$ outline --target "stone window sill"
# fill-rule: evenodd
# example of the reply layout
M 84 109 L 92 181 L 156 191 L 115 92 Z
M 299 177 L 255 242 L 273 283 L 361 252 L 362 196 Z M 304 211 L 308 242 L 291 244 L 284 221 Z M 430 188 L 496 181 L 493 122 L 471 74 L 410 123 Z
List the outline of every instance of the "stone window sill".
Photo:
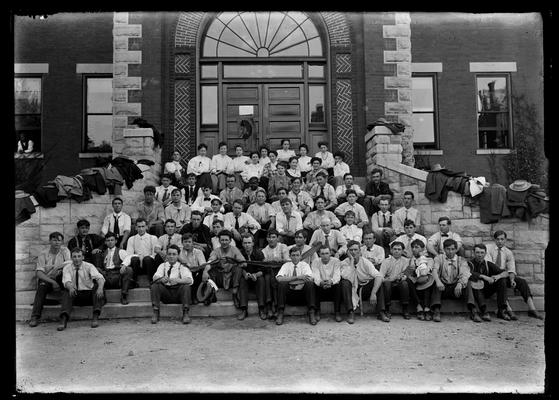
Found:
M 44 154 L 39 152 L 35 152 L 31 153 L 15 153 L 14 155 L 14 159 L 40 159 L 44 158 Z
M 482 155 L 501 154 L 508 154 L 512 153 L 512 149 L 477 149 L 476 152 L 477 155 Z
M 110 153 L 106 152 L 108 153 L 79 153 L 79 158 L 81 159 L 85 159 L 101 157 L 107 157 L 112 156 L 112 152 Z
M 443 150 L 429 149 L 414 149 L 414 155 L 443 155 Z

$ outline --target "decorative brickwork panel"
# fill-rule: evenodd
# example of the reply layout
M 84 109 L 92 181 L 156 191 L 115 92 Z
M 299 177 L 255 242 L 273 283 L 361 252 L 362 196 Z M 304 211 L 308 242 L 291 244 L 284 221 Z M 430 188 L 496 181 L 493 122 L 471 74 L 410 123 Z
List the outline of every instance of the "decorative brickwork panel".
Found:
M 350 73 L 351 71 L 351 55 L 349 54 L 336 54 L 336 72 L 339 73 Z
M 184 54 L 179 54 L 175 56 L 175 72 L 178 73 L 187 73 L 191 72 L 192 68 L 191 62 L 192 58 L 190 55 Z
M 200 23 L 204 15 L 204 12 L 184 12 L 180 14 L 177 24 L 175 36 L 175 46 L 179 47 L 196 46 L 196 41 L 197 35 Z
M 339 80 L 336 82 L 337 130 L 336 136 L 338 149 L 346 154 L 346 158 L 345 162 L 351 165 L 353 162 L 353 137 L 352 114 L 352 94 L 351 83 L 349 79 L 344 80 Z
M 190 89 L 190 81 L 186 80 L 177 80 L 175 83 L 175 108 L 174 131 L 174 144 L 175 150 L 180 151 L 184 159 L 185 158 L 189 158 L 194 155 L 191 152 L 191 138 L 193 134 L 192 129 L 192 120 L 190 100 L 191 96 Z
M 323 12 L 321 14 L 327 26 L 329 34 L 330 40 L 330 44 L 333 46 L 345 46 L 349 47 L 351 44 L 349 26 L 343 14 L 339 12 Z

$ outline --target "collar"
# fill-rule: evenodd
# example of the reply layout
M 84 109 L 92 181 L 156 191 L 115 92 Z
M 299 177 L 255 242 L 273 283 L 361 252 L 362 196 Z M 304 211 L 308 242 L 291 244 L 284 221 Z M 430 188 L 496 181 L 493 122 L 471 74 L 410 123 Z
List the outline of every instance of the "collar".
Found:
M 118 218 L 122 215 L 122 211 L 119 213 L 114 213 L 113 211 L 113 216 L 116 216 Z
M 445 260 L 448 261 L 457 261 L 457 255 L 456 255 L 451 259 L 449 259 L 445 254 Z

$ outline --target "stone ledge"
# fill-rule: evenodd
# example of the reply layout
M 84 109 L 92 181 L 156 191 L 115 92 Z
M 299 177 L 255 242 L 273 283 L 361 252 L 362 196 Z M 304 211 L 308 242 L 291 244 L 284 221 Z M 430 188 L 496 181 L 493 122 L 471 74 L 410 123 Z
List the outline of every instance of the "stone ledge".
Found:
M 137 137 L 153 137 L 153 129 L 151 128 L 125 128 L 123 131 L 123 136 L 124 138 Z
M 419 180 L 425 182 L 428 176 L 428 172 L 411 167 L 403 164 L 386 161 L 381 158 L 379 158 L 377 162 L 378 165 L 387 168 L 391 170 L 408 176 Z

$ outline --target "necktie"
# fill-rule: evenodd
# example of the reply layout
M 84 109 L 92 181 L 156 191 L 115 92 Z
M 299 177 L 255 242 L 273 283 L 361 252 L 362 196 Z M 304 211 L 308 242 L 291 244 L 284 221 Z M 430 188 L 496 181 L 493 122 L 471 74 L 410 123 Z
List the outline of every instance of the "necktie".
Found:
M 297 275 L 297 266 L 298 265 L 294 264 L 293 269 L 293 277 L 296 277 Z
M 239 222 L 238 218 L 240 217 L 236 216 L 235 217 L 235 229 L 238 230 L 240 226 L 239 227 Z
M 500 268 L 501 268 L 501 248 L 498 248 L 498 253 L 496 261 L 496 265 Z
M 326 244 L 329 248 L 330 247 L 329 244 L 329 234 L 325 234 L 324 237 L 325 235 L 325 246 Z
M 115 233 L 115 235 L 120 236 L 120 232 L 118 223 L 119 217 L 120 216 L 114 215 L 114 222 L 113 233 Z
M 408 219 L 408 210 L 406 209 L 405 221 L 406 220 Z
M 75 271 L 75 284 L 76 290 L 79 290 L 79 268 L 76 268 Z
M 166 248 L 168 251 L 168 249 L 171 244 L 171 237 L 169 234 L 168 239 L 168 240 Z
M 105 267 L 108 269 L 110 266 L 110 262 L 112 254 L 111 255 L 112 251 L 110 250 L 108 250 L 107 253 L 105 260 Z
M 167 277 L 170 277 L 171 271 L 173 267 L 173 265 L 170 265 L 168 270 L 167 273 Z
M 165 202 L 167 200 L 168 196 L 168 189 L 165 189 L 165 190 L 162 201 Z
M 386 227 L 386 218 L 385 214 L 382 214 L 383 218 L 383 227 Z
M 323 186 L 322 188 L 319 184 L 319 196 L 320 196 L 324 197 Z

